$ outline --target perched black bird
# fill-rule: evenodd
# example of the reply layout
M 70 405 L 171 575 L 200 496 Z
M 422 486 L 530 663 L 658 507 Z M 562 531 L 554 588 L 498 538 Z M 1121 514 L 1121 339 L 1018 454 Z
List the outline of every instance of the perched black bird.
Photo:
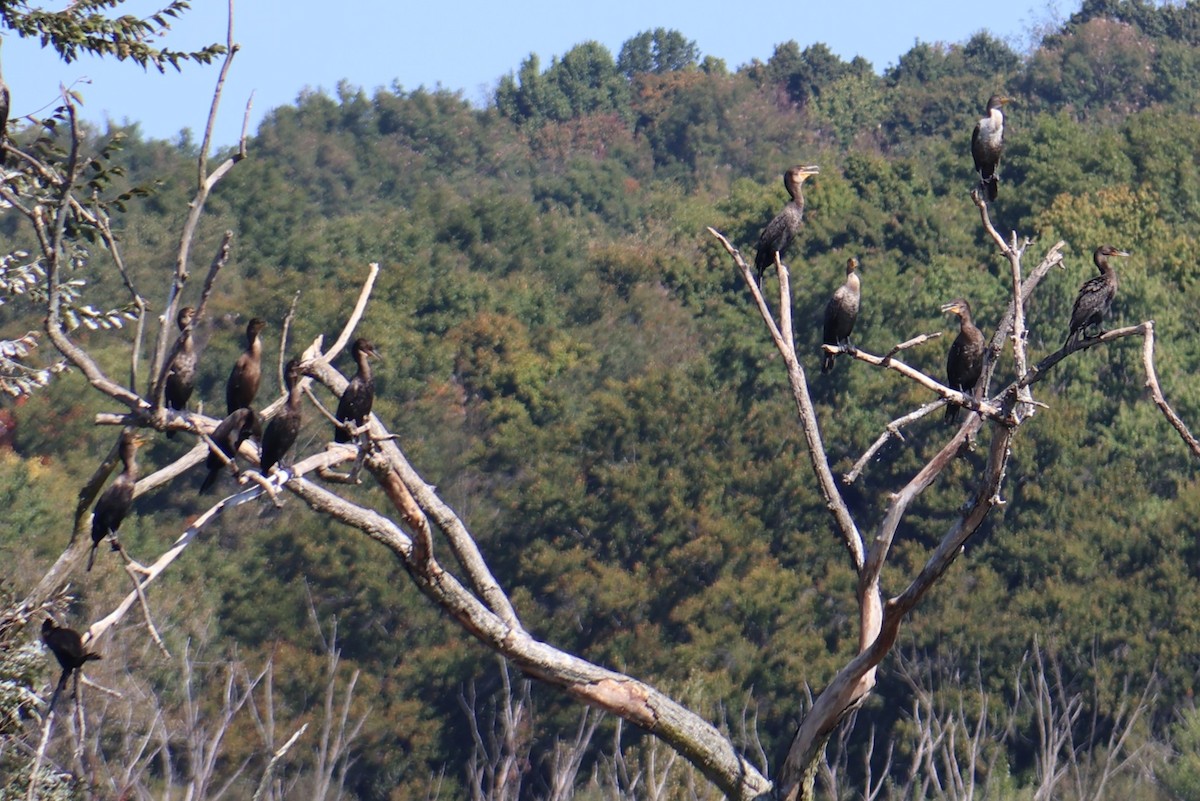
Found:
M 261 363 L 262 345 L 259 335 L 266 323 L 261 319 L 254 318 L 249 321 L 246 331 L 247 348 L 238 358 L 228 378 L 226 390 L 227 414 L 232 415 L 237 409 L 250 407 L 258 391 L 261 379 Z
M 760 235 L 757 245 L 755 265 L 760 283 L 765 270 L 774 265 L 777 251 L 781 259 L 802 226 L 805 203 L 802 190 L 802 183 L 810 176 L 819 174 L 819 167 L 815 165 L 797 165 L 789 169 L 784 176 L 784 184 L 791 198 L 780 213 L 768 223 Z
M 7 151 L 4 145 L 8 141 L 7 132 L 7 126 L 10 114 L 10 90 L 1 76 L 0 79 L 0 167 L 7 166 Z
M 285 365 L 284 378 L 288 393 L 286 404 L 269 422 L 262 437 L 261 460 L 261 471 L 265 476 L 274 465 L 278 463 L 295 442 L 301 426 L 301 401 L 302 393 L 300 382 L 302 376 L 301 363 L 298 358 L 294 358 Z
M 212 433 L 211 438 L 228 461 L 234 461 L 239 448 L 244 441 L 252 437 L 261 439 L 262 432 L 258 416 L 252 409 L 244 407 L 236 410 L 223 420 Z M 224 463 L 219 456 L 210 449 L 205 462 L 208 472 L 200 488 L 200 493 L 206 492 L 215 482 Z
M 1130 253 L 1115 248 L 1109 245 L 1104 245 L 1094 250 L 1093 259 L 1101 274 L 1086 281 L 1080 288 L 1074 304 L 1070 321 L 1069 334 L 1063 347 L 1070 346 L 1079 336 L 1088 339 L 1086 329 L 1093 326 L 1099 329 L 1103 320 L 1109 313 L 1118 288 L 1118 280 L 1114 270 L 1109 261 L 1110 256 L 1128 257 Z M 1104 332 L 1099 330 L 1094 336 L 1098 336 Z
M 119 550 L 115 540 L 115 535 L 132 504 L 134 489 L 138 473 L 136 458 L 137 448 L 145 442 L 144 438 L 128 427 L 122 432 L 119 447 L 124 469 L 100 497 L 93 510 L 91 533 L 93 545 L 89 555 L 87 566 L 88 572 L 92 569 L 97 548 L 102 540 L 110 534 L 114 537 L 113 550 Z
M 54 654 L 62 669 L 62 673 L 49 705 L 51 712 L 57 698 L 73 672 L 82 668 L 87 661 L 102 659 L 100 655 L 84 649 L 81 635 L 73 629 L 58 626 L 53 619 L 47 618 L 42 625 L 41 636 L 43 642 Z
M 856 322 L 860 305 L 860 278 L 856 271 L 859 266 L 858 260 L 852 257 L 847 260 L 846 271 L 846 280 L 835 292 L 827 304 L 824 315 L 823 344 L 836 347 L 850 347 L 849 338 Z M 822 372 L 827 373 L 833 369 L 835 354 L 825 351 Z
M 998 180 L 997 171 L 1004 147 L 1004 116 L 1001 108 L 1011 99 L 1000 95 L 993 95 L 988 101 L 985 114 L 977 123 L 972 133 L 971 150 L 975 166 L 980 178 L 979 191 L 988 202 L 994 201 L 998 193 Z
M 374 396 L 374 383 L 369 358 L 378 355 L 371 343 L 362 337 L 353 342 L 352 351 L 358 367 L 357 373 L 351 378 L 340 399 L 336 414 L 337 421 L 351 421 L 358 426 L 362 426 L 371 412 Z M 335 431 L 335 442 L 343 443 L 352 441 L 351 433 L 339 426 Z
M 180 332 L 178 346 L 167 370 L 165 382 L 164 398 L 167 408 L 179 411 L 186 410 L 187 404 L 194 389 L 197 363 L 190 326 L 194 318 L 194 308 L 185 305 L 177 314 L 177 322 Z M 176 431 L 167 431 L 166 435 L 169 439 L 174 437 Z
M 985 346 L 983 334 L 973 323 L 969 303 L 964 299 L 958 299 L 943 306 L 941 310 L 958 316 L 960 320 L 960 332 L 950 348 L 947 359 L 947 385 L 970 396 L 974 391 L 982 370 Z M 948 424 L 956 423 L 959 406 L 951 402 L 947 407 L 944 420 Z

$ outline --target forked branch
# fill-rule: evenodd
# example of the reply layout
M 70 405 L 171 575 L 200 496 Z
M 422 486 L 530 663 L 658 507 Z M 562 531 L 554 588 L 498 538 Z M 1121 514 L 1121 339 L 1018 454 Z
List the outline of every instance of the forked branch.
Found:
M 804 372 L 797 355 L 791 330 L 790 313 L 792 301 L 787 271 L 777 260 L 781 289 L 780 309 L 788 309 L 780 315 L 787 324 L 786 339 L 776 324 L 750 268 L 739 251 L 716 229 L 708 227 L 708 231 L 718 240 L 730 255 L 755 300 L 761 316 L 786 364 L 789 382 L 807 443 L 807 449 L 822 495 L 831 514 L 856 572 L 861 571 L 865 561 L 866 548 L 861 534 L 846 504 L 828 461 Z

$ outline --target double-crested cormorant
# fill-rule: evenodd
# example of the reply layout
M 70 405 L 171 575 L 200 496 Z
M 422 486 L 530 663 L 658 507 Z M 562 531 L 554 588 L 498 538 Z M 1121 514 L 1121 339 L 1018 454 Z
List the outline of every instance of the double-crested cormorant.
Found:
M 1080 288 L 1074 304 L 1071 316 L 1068 337 L 1063 347 L 1068 346 L 1081 335 L 1087 339 L 1086 330 L 1093 325 L 1099 328 L 1103 320 L 1110 311 L 1118 286 L 1118 280 L 1114 270 L 1109 261 L 1110 256 L 1128 257 L 1130 253 L 1115 248 L 1109 245 L 1104 245 L 1094 250 L 1093 259 L 1101 274 L 1086 281 Z M 1095 336 L 1099 336 L 1104 331 L 1099 331 Z
M 110 534 L 114 536 L 113 550 L 119 550 L 115 540 L 115 535 L 132 504 L 134 489 L 138 473 L 136 458 L 137 448 L 146 440 L 131 429 L 125 429 L 121 435 L 119 448 L 124 469 L 100 497 L 93 510 L 91 533 L 93 545 L 88 557 L 87 570 L 91 570 L 99 543 Z
M 849 347 L 849 337 L 852 332 L 858 315 L 860 303 L 860 279 L 856 271 L 859 266 L 858 260 L 852 257 L 847 260 L 846 271 L 846 280 L 835 292 L 827 304 L 824 316 L 823 344 L 837 347 Z M 825 351 L 822 372 L 827 373 L 833 369 L 835 354 Z
M 48 618 L 43 623 L 41 633 L 42 641 L 54 654 L 62 669 L 62 673 L 56 689 L 51 699 L 50 710 L 53 710 L 54 703 L 73 672 L 82 668 L 87 661 L 102 659 L 100 655 L 84 649 L 81 635 L 73 629 L 58 626 L 54 619 Z
M 973 323 L 969 303 L 964 299 L 957 299 L 943 306 L 941 311 L 956 314 L 960 320 L 960 332 L 950 348 L 947 359 L 947 386 L 971 396 L 982 371 L 985 346 L 983 334 Z M 947 406 L 944 419 L 947 424 L 955 423 L 958 415 L 959 405 L 952 402 Z
M 250 437 L 261 438 L 261 427 L 258 416 L 251 408 L 243 407 L 237 409 L 222 421 L 212 433 L 211 438 L 228 461 L 235 461 L 236 455 L 242 443 Z M 218 455 L 210 450 L 205 462 L 208 472 L 199 490 L 203 494 L 214 484 L 224 463 Z
M 977 123 L 973 131 L 971 142 L 971 149 L 975 166 L 980 178 L 979 189 L 984 198 L 989 202 L 994 201 L 998 193 L 998 177 L 996 173 L 1003 152 L 1004 118 L 1002 107 L 1010 99 L 1000 95 L 994 95 L 988 99 L 985 115 Z
M 766 269 L 774 265 L 777 251 L 781 259 L 802 226 L 805 201 L 803 196 L 802 183 L 810 176 L 819 174 L 819 167 L 815 165 L 797 165 L 789 169 L 784 176 L 784 184 L 791 198 L 780 213 L 768 223 L 760 235 L 757 245 L 755 265 L 760 283 Z
M 168 368 L 165 382 L 164 399 L 167 408 L 179 411 L 185 410 L 194 388 L 197 362 L 190 327 L 194 317 L 194 308 L 185 305 L 177 314 L 177 324 L 180 330 L 178 346 Z M 167 437 L 172 439 L 175 435 L 175 431 L 167 431 Z
M 294 358 L 285 365 L 284 378 L 288 393 L 286 404 L 279 411 L 269 422 L 262 437 L 261 460 L 261 471 L 265 476 L 294 444 L 301 426 L 301 400 L 302 392 L 299 385 L 302 375 L 300 359 Z
M 254 318 L 249 321 L 246 331 L 247 348 L 238 358 L 230 374 L 226 387 L 227 413 L 231 415 L 238 409 L 251 406 L 257 393 L 261 379 L 261 363 L 262 345 L 259 335 L 266 323 L 260 318 Z
M 337 421 L 351 421 L 357 426 L 362 426 L 371 411 L 374 397 L 374 383 L 369 358 L 378 355 L 371 343 L 362 337 L 353 342 L 352 351 L 358 367 L 357 373 L 351 378 L 340 399 L 336 414 Z M 343 443 L 351 441 L 352 437 L 347 430 L 339 426 L 335 431 L 335 442 Z

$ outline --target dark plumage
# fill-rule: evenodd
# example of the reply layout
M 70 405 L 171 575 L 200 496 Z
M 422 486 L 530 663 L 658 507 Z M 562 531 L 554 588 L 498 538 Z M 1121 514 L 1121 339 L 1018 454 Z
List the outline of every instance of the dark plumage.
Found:
M 0 167 L 7 166 L 7 151 L 4 145 L 8 142 L 7 131 L 7 126 L 10 114 L 10 90 L 1 76 L 0 79 Z
M 61 667 L 66 671 L 71 671 L 81 668 L 88 661 L 102 659 L 100 655 L 85 650 L 80 633 L 72 629 L 58 626 L 53 619 L 47 618 L 42 625 L 41 636 L 44 643 L 54 654 Z
M 979 176 L 979 191 L 988 202 L 994 201 L 998 193 L 998 178 L 997 171 L 1004 147 L 1004 117 L 1001 106 L 1009 102 L 1009 98 L 994 94 L 988 101 L 985 114 L 977 123 L 972 133 L 971 150 L 975 166 Z
M 262 433 L 258 415 L 250 408 L 244 407 L 236 410 L 223 420 L 212 433 L 210 437 L 228 461 L 233 462 L 242 443 L 250 437 L 261 438 Z M 215 482 L 224 463 L 220 457 L 210 449 L 205 462 L 208 472 L 199 490 L 202 494 L 210 489 Z
M 103 658 L 98 654 L 85 650 L 81 635 L 73 629 L 58 626 L 53 619 L 47 618 L 42 625 L 41 636 L 43 642 L 54 654 L 62 669 L 62 673 L 49 705 L 51 712 L 59 694 L 65 686 L 71 674 L 82 668 L 87 661 L 98 660 Z
M 194 309 L 188 305 L 179 310 L 176 321 L 180 331 L 177 348 L 168 368 L 165 382 L 164 397 L 166 408 L 179 411 L 186 410 L 187 404 L 194 389 L 197 361 L 190 327 L 194 317 Z M 175 436 L 175 431 L 168 431 L 166 435 L 170 439 Z
M 804 202 L 802 184 L 810 176 L 819 174 L 819 167 L 815 165 L 798 165 L 790 168 L 784 176 L 784 184 L 791 198 L 780 213 L 768 223 L 760 235 L 757 245 L 755 265 L 760 283 L 766 269 L 774 265 L 777 251 L 782 259 L 784 253 L 790 246 L 803 224 Z
M 227 414 L 232 414 L 238 409 L 251 406 L 258 391 L 261 379 L 261 363 L 262 345 L 259 335 L 266 323 L 261 319 L 253 317 L 248 324 L 246 330 L 247 348 L 238 358 L 230 374 L 226 388 Z
M 371 411 L 374 397 L 374 383 L 369 358 L 378 355 L 370 342 L 363 338 L 359 338 L 353 343 L 352 352 L 358 367 L 357 373 L 351 378 L 340 399 L 336 414 L 337 421 L 351 421 L 358 426 L 362 426 Z M 349 432 L 341 427 L 335 429 L 335 442 L 343 443 L 350 442 L 352 438 Z
M 265 475 L 282 458 L 295 442 L 301 426 L 301 402 L 302 392 L 299 385 L 302 375 L 300 359 L 292 359 L 286 364 L 284 378 L 288 393 L 286 404 L 279 411 L 269 422 L 262 439 L 261 460 L 261 472 Z
M 145 440 L 132 429 L 124 429 L 120 439 L 120 455 L 124 466 L 123 470 L 101 496 L 94 507 L 91 530 L 93 545 L 88 557 L 87 568 L 88 572 L 92 569 L 97 548 L 102 540 L 110 534 L 114 536 L 113 551 L 118 549 L 115 539 L 115 535 L 131 506 L 138 472 L 136 461 L 136 450 Z
M 947 385 L 951 388 L 972 396 L 982 370 L 985 346 L 983 334 L 973 323 L 969 303 L 963 299 L 958 299 L 942 307 L 942 311 L 952 313 L 960 318 L 960 332 L 950 348 L 947 359 Z M 944 420 L 948 424 L 955 424 L 960 406 L 951 402 L 947 407 Z
M 827 304 L 824 315 L 823 344 L 838 347 L 850 347 L 849 338 L 856 322 L 860 305 L 860 279 L 856 271 L 859 266 L 858 259 L 851 257 L 846 264 L 846 280 L 835 292 Z M 827 373 L 833 369 L 836 355 L 825 350 L 822 372 Z
M 1069 327 L 1069 333 L 1064 347 L 1070 346 L 1080 335 L 1088 339 L 1086 330 L 1094 325 L 1098 329 L 1110 310 L 1118 288 L 1118 279 L 1109 261 L 1110 256 L 1128 257 L 1130 253 L 1115 248 L 1109 245 L 1104 245 L 1094 250 L 1093 259 L 1101 274 L 1086 281 L 1080 288 L 1073 307 Z M 1100 330 L 1093 336 L 1098 336 L 1104 331 Z

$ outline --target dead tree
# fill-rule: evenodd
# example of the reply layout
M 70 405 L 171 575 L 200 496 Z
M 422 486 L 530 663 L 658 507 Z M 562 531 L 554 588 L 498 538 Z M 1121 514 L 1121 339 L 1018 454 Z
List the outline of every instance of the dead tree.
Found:
M 932 335 L 923 335 L 897 345 L 881 357 L 854 348 L 848 352 L 856 360 L 894 371 L 933 392 L 942 400 L 895 419 L 843 480 L 850 484 L 887 439 L 898 436 L 901 427 L 921 418 L 944 403 L 956 403 L 973 412 L 935 455 L 891 499 L 870 537 L 865 536 L 848 508 L 829 464 L 803 368 L 797 355 L 791 315 L 792 301 L 788 267 L 776 259 L 780 282 L 778 320 L 741 255 L 717 230 L 709 229 L 729 253 L 749 289 L 774 344 L 782 356 L 818 486 L 858 578 L 859 652 L 818 696 L 798 728 L 776 778 L 775 798 L 810 799 L 826 742 L 840 723 L 861 706 L 875 685 L 877 668 L 895 643 L 903 620 L 938 582 L 994 507 L 1004 504 L 1002 493 L 1008 462 L 1019 431 L 1044 405 L 1033 398 L 1032 389 L 1057 362 L 1080 350 L 1104 345 L 1131 336 L 1142 336 L 1143 364 L 1151 397 L 1194 455 L 1200 458 L 1200 444 L 1165 400 L 1154 367 L 1154 321 L 1106 332 L 1069 350 L 1065 347 L 1029 365 L 1024 309 L 1031 294 L 1050 270 L 1061 263 L 1062 241 L 1052 246 L 1028 277 L 1022 274 L 1022 259 L 1032 241 L 1019 241 L 1015 231 L 1007 241 L 993 227 L 986 204 L 973 193 L 983 226 L 1011 271 L 1011 299 L 988 344 L 983 372 L 974 396 L 953 389 L 894 358 L 895 354 L 928 340 Z M 898 527 L 913 500 L 936 480 L 965 446 L 986 433 L 990 437 L 985 468 L 927 562 L 900 593 L 886 597 L 879 581 Z M 990 386 L 1006 344 L 1011 343 L 1013 382 L 995 389 Z M 829 353 L 842 353 L 841 348 L 825 347 Z

